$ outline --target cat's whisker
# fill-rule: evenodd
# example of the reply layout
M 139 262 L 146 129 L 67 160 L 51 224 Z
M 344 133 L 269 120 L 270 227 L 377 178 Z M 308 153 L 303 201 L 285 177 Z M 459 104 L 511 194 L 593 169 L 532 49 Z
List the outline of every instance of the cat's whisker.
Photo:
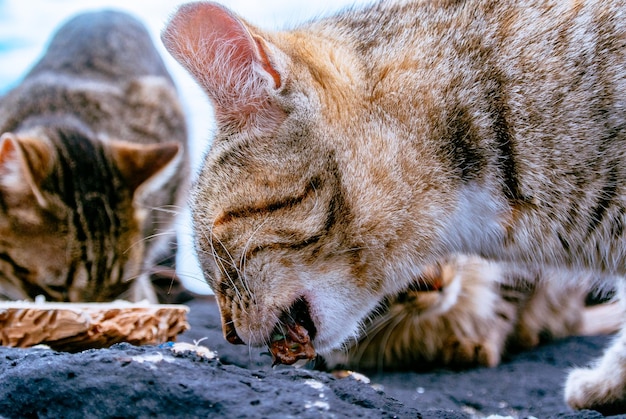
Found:
M 257 337 L 254 331 L 251 327 L 249 327 L 248 332 L 250 337 L 250 341 L 248 343 L 248 350 L 249 356 L 251 359 L 253 352 L 253 348 L 255 348 L 255 346 L 251 343 L 257 341 Z M 261 336 L 261 339 L 266 340 L 264 336 Z
M 267 223 L 268 217 L 266 217 L 252 233 L 246 242 L 242 250 L 239 265 L 241 273 L 241 281 L 245 291 L 246 291 L 251 299 L 254 299 L 254 295 L 251 291 L 248 284 L 245 276 L 246 272 L 246 255 L 254 237 L 259 230 Z
M 141 277 L 143 275 L 147 274 L 148 272 L 142 269 L 142 271 L 134 275 L 124 277 L 120 281 L 125 283 L 134 281 Z
M 365 350 L 366 350 L 371 341 L 384 329 L 388 326 L 392 318 L 388 311 L 388 307 L 386 303 L 379 306 L 368 315 L 359 325 L 359 333 L 356 335 L 354 347 L 356 359 L 361 359 Z
M 150 241 L 164 237 L 170 237 L 174 238 L 175 236 L 175 230 L 171 230 L 165 231 L 155 232 L 142 238 L 141 241 L 147 242 Z
M 228 278 L 236 292 L 237 292 L 236 288 L 230 277 L 228 273 L 228 271 L 225 267 L 224 263 L 228 263 L 227 261 L 220 256 L 219 255 L 215 249 L 213 243 L 214 243 L 213 238 L 209 238 L 208 241 L 211 245 L 211 255 L 215 264 L 219 268 L 219 272 L 221 272 Z
M 367 341 L 371 340 L 373 336 L 375 336 L 388 326 L 389 323 L 392 318 L 388 313 L 384 313 L 383 315 L 377 316 L 372 319 L 373 320 L 368 320 L 367 324 L 364 324 L 363 329 L 359 336 L 361 336 Z
M 263 340 L 264 344 L 263 346 L 268 348 L 271 346 L 272 342 L 272 335 L 271 337 L 272 332 L 270 330 L 270 333 L 266 333 L 260 338 Z M 275 325 L 279 324 L 280 322 L 280 318 L 279 316 L 275 314 L 271 316 L 275 319 L 272 321 L 268 322 L 268 324 Z
M 182 207 L 178 205 L 161 205 L 163 206 L 154 207 L 150 207 L 149 210 L 151 211 L 160 212 L 176 216 L 180 215 L 184 210 L 184 207 Z
M 384 329 L 384 333 L 381 342 L 382 342 L 381 346 L 382 350 L 380 350 L 378 355 L 378 359 L 376 363 L 379 370 L 382 371 L 384 367 L 385 362 L 385 358 L 388 353 L 390 346 L 397 346 L 397 342 L 394 341 L 390 338 L 399 326 L 404 324 L 406 319 L 410 314 L 405 313 L 407 312 L 402 312 L 401 315 L 397 315 L 391 318 L 391 320 Z
M 396 340 L 392 340 L 391 337 L 396 329 L 401 325 L 410 314 L 403 312 L 391 314 L 386 313 L 373 319 L 367 326 L 365 333 L 352 350 L 351 358 L 357 364 L 362 360 L 367 350 L 372 350 L 372 344 L 375 348 L 376 360 L 375 365 L 379 372 L 383 371 L 386 357 L 390 346 L 397 346 Z
M 130 252 L 136 247 L 144 244 L 148 241 L 149 241 L 152 236 L 152 238 L 157 234 L 153 234 L 153 235 L 146 237 L 142 237 L 135 241 L 130 244 L 122 253 L 126 254 Z
M 226 269 L 225 263 L 229 265 L 239 274 L 234 259 L 222 241 L 217 236 L 213 234 L 213 228 L 215 224 L 215 219 L 209 226 L 209 241 L 211 248 L 214 261 L 221 271 L 227 278 L 233 289 L 238 300 L 239 306 L 243 308 L 243 297 L 233 278 L 229 275 L 231 270 Z M 214 244 L 216 240 L 229 258 L 230 262 L 219 256 Z

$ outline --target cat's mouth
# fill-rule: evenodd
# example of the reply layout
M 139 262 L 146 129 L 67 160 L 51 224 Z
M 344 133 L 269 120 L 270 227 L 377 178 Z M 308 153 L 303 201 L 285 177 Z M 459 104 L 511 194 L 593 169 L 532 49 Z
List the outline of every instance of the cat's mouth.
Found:
M 289 309 L 283 312 L 276 327 L 273 330 L 269 349 L 273 356 L 273 365 L 283 364 L 290 365 L 302 359 L 309 360 L 315 358 L 316 353 L 312 342 L 317 332 L 314 322 L 311 318 L 309 306 L 305 298 L 301 297 L 294 302 Z

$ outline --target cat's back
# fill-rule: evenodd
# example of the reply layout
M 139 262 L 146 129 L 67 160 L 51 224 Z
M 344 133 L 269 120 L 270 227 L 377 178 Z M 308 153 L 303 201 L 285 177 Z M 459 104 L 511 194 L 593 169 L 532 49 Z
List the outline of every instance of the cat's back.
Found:
M 39 125 L 46 118 L 75 118 L 87 124 L 94 132 L 105 133 L 107 138 L 117 138 L 132 142 L 147 143 L 176 139 L 183 143 L 187 140 L 183 111 L 178 99 L 175 85 L 148 31 L 141 21 L 126 13 L 112 10 L 103 10 L 78 14 L 60 26 L 48 44 L 46 50 L 20 83 L 0 100 L 0 131 L 13 131 Z
M 359 47 L 359 52 L 375 56 L 375 46 L 425 45 L 431 42 L 441 45 L 455 39 L 465 39 L 464 45 L 470 46 L 474 41 L 481 41 L 486 44 L 503 39 L 523 38 L 529 41 L 544 39 L 553 31 L 561 34 L 561 41 L 567 40 L 567 34 L 580 33 L 578 41 L 583 41 L 582 32 L 591 37 L 596 30 L 623 37 L 624 28 L 620 24 L 625 18 L 626 1 L 622 0 L 609 0 L 602 2 L 583 0 L 567 2 L 551 0 L 392 0 L 388 1 L 374 1 L 369 6 L 347 8 L 337 14 L 307 22 L 300 27 L 325 34 L 332 38 L 339 35 L 345 41 L 350 40 Z M 482 32 L 483 39 L 477 40 L 468 37 Z
M 34 76 L 46 72 L 71 76 L 91 77 L 99 79 L 126 79 L 149 75 L 170 78 L 147 30 L 137 19 L 123 12 L 111 10 L 104 10 L 78 14 L 60 28 L 48 46 L 46 53 L 26 77 Z
M 358 57 L 366 74 L 373 76 L 387 75 L 391 72 L 417 73 L 424 79 L 440 66 L 452 76 L 459 73 L 463 64 L 483 62 L 500 67 L 526 65 L 523 69 L 528 72 L 536 70 L 532 65 L 540 65 L 540 70 L 556 63 L 553 57 L 561 57 L 561 63 L 570 60 L 570 66 L 586 64 L 573 59 L 582 57 L 620 57 L 623 61 L 626 54 L 626 2 L 622 0 L 609 0 L 602 2 L 584 0 L 572 2 L 529 0 L 397 0 L 375 2 L 369 7 L 348 9 L 334 16 L 311 22 L 301 28 L 310 35 L 319 35 L 337 45 L 345 46 Z M 474 64 L 470 70 L 476 72 L 477 68 Z

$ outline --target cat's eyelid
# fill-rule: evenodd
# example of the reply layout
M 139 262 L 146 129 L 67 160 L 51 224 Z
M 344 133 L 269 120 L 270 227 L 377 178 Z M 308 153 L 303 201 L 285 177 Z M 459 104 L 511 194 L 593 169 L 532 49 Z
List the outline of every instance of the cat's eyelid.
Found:
M 277 199 L 266 202 L 260 202 L 255 205 L 248 205 L 226 210 L 219 216 L 216 219 L 212 226 L 220 226 L 238 218 L 245 218 L 261 214 L 271 213 L 285 209 L 294 208 L 308 198 L 318 193 L 321 186 L 319 181 L 312 179 L 307 185 L 304 191 L 299 195 L 287 196 L 281 199 Z

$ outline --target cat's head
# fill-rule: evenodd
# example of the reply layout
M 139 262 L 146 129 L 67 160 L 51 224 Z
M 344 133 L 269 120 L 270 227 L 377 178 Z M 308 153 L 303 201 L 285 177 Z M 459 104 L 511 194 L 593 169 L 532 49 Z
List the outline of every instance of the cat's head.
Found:
M 419 273 L 410 261 L 415 243 L 404 246 L 403 235 L 410 231 L 407 197 L 397 193 L 398 185 L 409 183 L 389 173 L 401 169 L 378 140 L 388 135 L 364 115 L 371 104 L 364 96 L 365 77 L 353 53 L 324 33 L 323 26 L 294 32 L 268 33 L 258 30 L 217 4 L 204 2 L 182 5 L 161 36 L 168 51 L 190 71 L 212 100 L 219 129 L 192 193 L 192 211 L 198 254 L 206 276 L 219 301 L 225 335 L 231 343 L 268 344 L 273 331 L 288 316 L 297 317 L 307 328 L 318 351 L 325 352 L 357 334 L 362 320 L 386 294 L 397 292 L 405 283 L 400 277 L 412 278 Z M 420 221 L 426 226 L 432 221 L 426 217 Z
M 162 145 L 140 145 L 119 141 L 98 141 L 92 133 L 76 128 L 39 128 L 23 132 L 2 134 L 0 142 L 0 291 L 6 299 L 31 299 L 40 294 L 53 301 L 110 301 L 127 291 L 132 280 L 141 273 L 144 244 L 140 232 L 141 210 L 135 206 L 134 198 L 150 178 L 160 171 L 177 155 L 179 148 L 175 142 Z

